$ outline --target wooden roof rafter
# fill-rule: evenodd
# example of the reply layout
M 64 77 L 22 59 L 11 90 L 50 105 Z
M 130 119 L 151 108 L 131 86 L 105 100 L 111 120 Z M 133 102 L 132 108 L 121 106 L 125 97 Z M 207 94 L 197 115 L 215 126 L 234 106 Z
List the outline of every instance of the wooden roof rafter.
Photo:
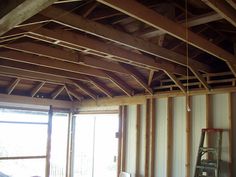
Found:
M 135 18 L 155 28 L 160 29 L 173 36 L 190 44 L 226 62 L 227 64 L 230 68 L 232 72 L 236 77 L 236 73 L 234 65 L 236 64 L 235 56 L 234 56 L 228 52 L 214 44 L 203 38 L 188 30 L 188 38 L 186 38 L 186 30 L 183 26 L 172 21 L 152 10 L 151 10 L 143 5 L 133 0 L 130 0 L 128 4 L 123 0 L 119 0 L 121 1 L 117 2 L 114 0 L 98 0 L 98 2 L 102 3 L 122 12 Z M 136 8 L 131 8 L 134 7 Z

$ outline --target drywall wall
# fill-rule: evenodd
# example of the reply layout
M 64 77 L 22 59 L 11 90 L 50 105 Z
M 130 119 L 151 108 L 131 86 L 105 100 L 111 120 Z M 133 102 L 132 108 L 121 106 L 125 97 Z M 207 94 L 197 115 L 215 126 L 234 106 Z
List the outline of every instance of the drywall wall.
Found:
M 190 157 L 190 177 L 193 177 L 194 173 L 197 153 L 201 133 L 201 129 L 206 127 L 210 119 L 212 128 L 222 128 L 228 130 L 230 125 L 230 124 L 229 93 L 209 95 L 209 102 L 210 106 L 207 106 L 207 102 L 206 95 L 190 96 L 191 103 L 190 122 L 190 145 L 191 149 L 189 153 Z M 176 97 L 171 99 L 172 103 L 173 135 L 172 147 L 171 176 L 174 177 L 186 177 L 186 163 L 187 151 L 186 146 L 187 142 L 186 135 L 186 97 Z M 141 125 L 140 129 L 141 134 L 140 139 L 140 162 L 139 169 L 136 169 L 136 130 L 136 120 L 137 118 L 136 105 L 128 106 L 127 121 L 128 119 L 127 128 L 127 158 L 126 171 L 130 173 L 132 176 L 145 177 L 145 161 L 146 125 L 146 105 L 141 105 Z M 157 98 L 155 101 L 155 118 L 156 122 L 155 139 L 155 149 L 154 172 L 154 177 L 167 177 L 167 135 L 168 98 Z M 229 134 L 227 131 L 223 136 L 223 146 L 222 159 L 224 162 L 224 169 L 221 176 L 229 176 L 228 163 L 230 158 L 229 153 Z M 233 105 L 236 106 L 236 94 L 232 94 Z M 232 119 L 236 120 L 236 110 L 232 109 L 234 118 Z M 236 156 L 234 153 L 233 157 L 236 161 Z M 137 175 L 136 171 L 139 171 L 139 175 Z M 234 128 L 236 125 L 235 120 L 234 122 Z M 234 143 L 234 149 L 236 146 L 235 141 Z M 232 133 L 236 133 L 234 129 Z
M 164 176 L 166 176 L 166 164 L 167 146 L 167 140 L 166 142 L 167 136 L 167 98 L 163 98 L 161 99 L 157 99 L 156 102 L 156 127 L 159 127 L 156 131 L 155 147 L 159 147 L 155 149 L 155 158 L 154 167 L 155 165 L 154 175 L 159 177 Z

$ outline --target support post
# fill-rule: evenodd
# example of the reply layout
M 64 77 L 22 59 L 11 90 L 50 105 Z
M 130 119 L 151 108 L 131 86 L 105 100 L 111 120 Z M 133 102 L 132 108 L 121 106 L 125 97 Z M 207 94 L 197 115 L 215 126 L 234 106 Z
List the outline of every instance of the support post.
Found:
M 150 99 L 147 99 L 146 102 L 146 131 L 145 142 L 146 140 L 145 147 L 145 177 L 149 177 L 150 172 L 149 174 L 150 165 L 149 167 L 150 160 L 149 156 L 150 158 L 150 109 L 151 111 L 150 106 Z
M 53 109 L 51 105 L 50 106 L 50 107 L 48 115 L 48 123 L 47 138 L 47 142 L 46 157 L 46 169 L 45 176 L 48 177 L 50 176 L 50 166 L 51 150 L 51 139 L 52 129 L 52 125 Z
M 191 134 L 191 109 L 192 105 L 191 104 L 191 100 L 190 96 L 186 96 L 186 165 L 185 163 L 186 171 L 186 177 L 190 177 L 190 170 L 191 154 L 191 141 L 192 143 Z
M 136 120 L 136 176 L 139 177 L 140 175 L 140 146 L 141 146 L 140 142 L 141 136 L 141 131 L 140 133 L 141 129 L 141 106 L 139 103 L 136 108 L 136 117 L 137 115 Z

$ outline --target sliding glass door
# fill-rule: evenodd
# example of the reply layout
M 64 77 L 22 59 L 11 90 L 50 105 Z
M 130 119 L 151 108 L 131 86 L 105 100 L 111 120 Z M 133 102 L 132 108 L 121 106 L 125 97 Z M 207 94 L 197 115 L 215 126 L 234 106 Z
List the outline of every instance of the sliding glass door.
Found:
M 74 177 L 117 177 L 117 164 L 118 144 L 118 140 L 115 135 L 118 130 L 118 114 L 93 114 L 83 115 L 84 114 L 76 116 L 75 131 L 74 156 L 73 173 Z

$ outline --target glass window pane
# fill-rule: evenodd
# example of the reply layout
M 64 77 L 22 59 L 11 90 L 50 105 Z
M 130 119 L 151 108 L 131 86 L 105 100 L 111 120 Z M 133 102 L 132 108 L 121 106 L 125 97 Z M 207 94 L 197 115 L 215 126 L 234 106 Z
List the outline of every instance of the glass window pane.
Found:
M 77 117 L 76 120 L 75 140 L 75 144 L 74 167 L 74 176 L 79 177 L 92 177 L 93 167 L 93 147 L 94 131 L 93 133 L 94 125 L 94 117 L 90 115 L 89 116 L 85 115 L 82 116 L 84 117 Z
M 68 125 L 68 114 L 54 114 L 52 121 L 52 134 L 51 159 L 51 168 L 50 173 L 51 171 L 50 177 L 65 177 L 66 175 L 66 165 L 67 145 Z
M 48 121 L 48 113 L 46 112 L 36 111 L 20 110 L 10 109 L 0 108 L 0 121 L 8 121 L 13 122 L 11 121 L 24 122 L 38 122 L 47 123 Z
M 1 124 L 0 122 L 0 157 L 4 157 L 21 156 L 45 155 L 46 153 L 47 128 L 47 125 L 22 124 L 7 124 L 5 123 Z
M 6 177 L 37 177 L 45 177 L 45 159 L 26 159 L 22 160 L 4 160 L 0 161 L 0 176 L 2 176 L 6 175 Z

